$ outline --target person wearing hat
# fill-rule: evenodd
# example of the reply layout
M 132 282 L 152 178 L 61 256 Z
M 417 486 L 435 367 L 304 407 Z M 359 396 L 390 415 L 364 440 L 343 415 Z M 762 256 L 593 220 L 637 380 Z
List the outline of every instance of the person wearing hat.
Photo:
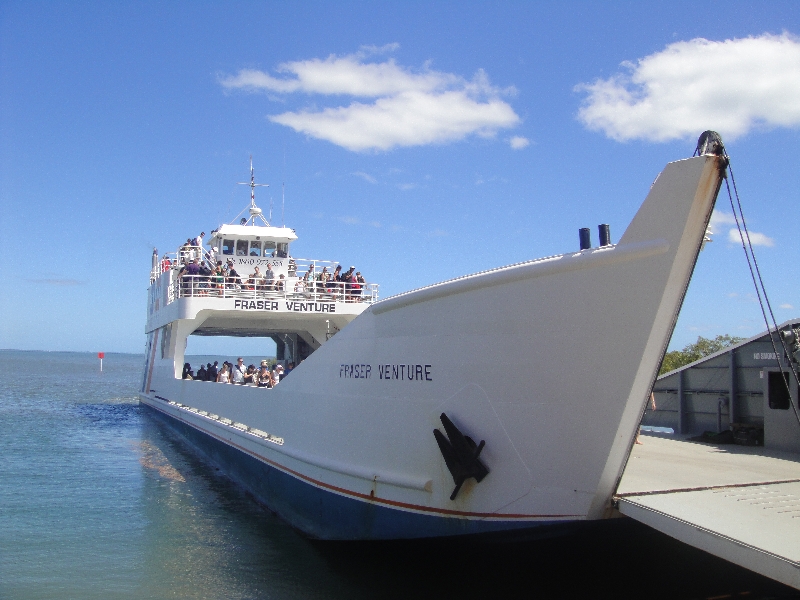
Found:
M 273 387 L 273 382 L 272 377 L 268 369 L 268 362 L 266 359 L 261 361 L 260 365 L 260 369 L 254 377 L 254 381 L 259 388 L 264 387 L 269 388 Z
M 193 291 L 197 286 L 196 280 L 200 274 L 200 266 L 198 258 L 194 258 L 191 262 L 183 267 L 180 271 L 178 276 L 181 280 L 181 286 L 183 291 L 183 295 L 193 295 Z
M 284 368 L 282 364 L 277 364 L 275 367 L 274 379 L 276 384 L 280 382 L 283 378 L 285 376 L 284 373 Z

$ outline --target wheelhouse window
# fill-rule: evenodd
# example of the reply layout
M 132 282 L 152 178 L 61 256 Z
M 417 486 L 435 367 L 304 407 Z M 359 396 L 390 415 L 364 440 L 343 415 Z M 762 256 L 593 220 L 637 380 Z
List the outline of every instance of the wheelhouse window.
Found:
M 288 257 L 288 243 L 278 243 L 277 246 L 277 257 L 284 258 Z
M 261 242 L 257 241 L 250 241 L 250 247 L 249 256 L 254 257 L 261 256 Z
M 222 243 L 222 255 L 234 255 L 234 245 L 233 240 L 225 239 Z
M 236 256 L 247 256 L 248 244 L 247 240 L 237 240 L 236 245 Z
M 271 241 L 265 241 L 264 244 L 264 250 L 263 255 L 266 256 L 274 256 L 274 251 L 276 246 L 275 242 Z

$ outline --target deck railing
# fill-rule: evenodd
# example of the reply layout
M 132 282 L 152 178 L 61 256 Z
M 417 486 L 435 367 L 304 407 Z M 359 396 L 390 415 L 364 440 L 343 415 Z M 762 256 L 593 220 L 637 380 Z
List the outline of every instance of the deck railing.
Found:
M 161 274 L 169 270 L 179 270 L 184 265 L 191 263 L 196 257 L 211 267 L 211 254 L 197 246 L 183 247 L 179 252 L 165 254 L 151 270 L 151 282 L 158 278 Z M 333 274 L 338 263 L 334 261 L 319 260 L 288 257 L 288 277 L 295 277 L 307 280 L 316 279 L 322 273 Z M 213 257 L 224 264 L 230 259 L 237 258 L 252 258 L 248 256 L 221 255 L 217 254 Z M 240 273 L 241 278 L 247 278 L 250 274 Z
M 168 292 L 168 303 L 182 297 L 258 299 L 274 298 L 309 301 L 336 301 L 373 303 L 378 300 L 378 283 L 361 283 L 309 281 L 293 278 L 268 282 L 261 280 L 255 281 L 243 279 L 224 278 L 200 275 L 184 275 L 179 278 L 177 274 Z
M 253 280 L 250 273 L 240 273 L 238 278 L 222 277 L 211 275 L 180 275 L 181 268 L 196 258 L 211 267 L 214 261 L 226 261 L 231 258 L 251 258 L 250 256 L 215 254 L 199 246 L 183 246 L 177 252 L 164 254 L 153 266 L 150 279 L 152 284 L 164 273 L 172 271 L 171 282 L 167 295 L 167 303 L 181 297 L 254 298 L 282 298 L 295 300 L 360 302 L 373 303 L 378 300 L 378 283 L 356 283 L 320 280 L 323 276 L 332 277 L 338 262 L 290 257 L 282 259 L 288 262 L 287 279 L 281 280 L 277 276 L 270 284 L 263 279 Z

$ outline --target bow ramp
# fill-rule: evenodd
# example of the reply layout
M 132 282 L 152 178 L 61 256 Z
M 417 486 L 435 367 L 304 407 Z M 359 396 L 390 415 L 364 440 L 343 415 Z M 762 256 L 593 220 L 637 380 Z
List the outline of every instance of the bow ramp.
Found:
M 647 437 L 644 444 L 635 446 L 615 498 L 620 512 L 676 539 L 785 584 L 800 590 L 800 456 L 756 447 L 726 446 L 724 452 L 718 447 L 677 440 Z

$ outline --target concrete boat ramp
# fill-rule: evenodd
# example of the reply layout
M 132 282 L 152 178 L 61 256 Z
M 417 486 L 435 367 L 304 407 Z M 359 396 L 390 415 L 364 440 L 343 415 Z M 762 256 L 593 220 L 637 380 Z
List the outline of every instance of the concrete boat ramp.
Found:
M 642 435 L 643 444 L 634 446 L 615 498 L 618 508 L 621 513 L 683 542 L 800 590 L 800 455 L 737 445 L 714 445 Z

